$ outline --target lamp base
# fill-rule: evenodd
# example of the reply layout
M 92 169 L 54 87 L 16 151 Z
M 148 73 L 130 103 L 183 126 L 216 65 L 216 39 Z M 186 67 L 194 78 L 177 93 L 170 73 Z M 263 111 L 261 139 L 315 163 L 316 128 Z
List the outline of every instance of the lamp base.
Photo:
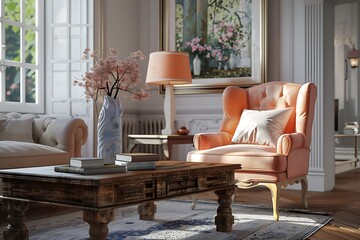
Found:
M 165 85 L 165 92 L 164 107 L 165 123 L 165 127 L 166 128 L 162 129 L 162 134 L 165 135 L 171 135 L 176 134 L 176 130 L 174 126 L 175 118 L 175 101 L 173 91 L 173 86 L 171 85 Z
M 164 135 L 177 135 L 177 131 L 175 129 L 165 128 L 161 130 L 161 134 Z

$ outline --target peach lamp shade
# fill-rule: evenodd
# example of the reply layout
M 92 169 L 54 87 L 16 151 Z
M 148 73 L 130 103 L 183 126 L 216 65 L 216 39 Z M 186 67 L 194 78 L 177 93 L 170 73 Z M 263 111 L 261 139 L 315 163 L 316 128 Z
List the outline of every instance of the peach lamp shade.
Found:
M 150 84 L 161 85 L 167 85 L 188 84 L 192 82 L 190 67 L 189 54 L 182 52 L 172 52 L 163 51 L 151 53 L 149 57 L 149 62 L 146 83 Z
M 146 81 L 146 83 L 150 84 L 159 85 L 165 85 L 164 113 L 165 117 L 165 128 L 162 130 L 162 134 L 170 135 L 177 134 L 174 126 L 175 118 L 175 104 L 173 90 L 173 85 L 182 84 L 190 84 L 192 81 L 189 56 L 187 53 L 182 52 L 164 51 L 150 53 L 149 60 Z

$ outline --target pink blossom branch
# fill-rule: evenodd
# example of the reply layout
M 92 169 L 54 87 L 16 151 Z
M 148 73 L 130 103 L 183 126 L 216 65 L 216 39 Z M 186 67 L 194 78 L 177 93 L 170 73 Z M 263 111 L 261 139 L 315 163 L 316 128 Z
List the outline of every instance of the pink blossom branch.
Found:
M 87 99 L 91 98 L 97 100 L 98 96 L 100 90 L 104 91 L 109 97 L 117 98 L 119 94 L 119 91 L 127 92 L 132 94 L 131 99 L 137 101 L 146 99 L 148 96 L 144 89 L 137 90 L 133 88 L 140 84 L 140 71 L 138 62 L 144 60 L 145 56 L 139 51 L 131 53 L 130 56 L 120 61 L 117 56 L 117 51 L 113 49 L 110 49 L 110 56 L 103 59 L 99 59 L 95 50 L 89 57 L 93 58 L 94 64 L 87 73 L 85 72 L 81 80 L 75 79 L 73 83 L 75 86 L 79 86 L 85 88 L 85 94 Z M 90 49 L 86 48 L 83 52 L 83 59 L 87 60 L 89 55 Z

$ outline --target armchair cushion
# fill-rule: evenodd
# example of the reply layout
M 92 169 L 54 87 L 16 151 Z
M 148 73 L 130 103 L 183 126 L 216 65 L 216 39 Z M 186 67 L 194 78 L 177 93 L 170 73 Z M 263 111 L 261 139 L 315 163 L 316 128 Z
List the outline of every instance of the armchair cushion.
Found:
M 19 119 L 0 119 L 0 140 L 8 140 L 26 142 L 35 142 L 33 141 L 32 132 L 33 122 L 33 118 L 23 118 Z
M 292 113 L 293 108 L 283 108 L 285 109 L 264 110 L 264 111 L 244 109 L 239 122 L 232 139 L 232 143 L 248 143 L 253 144 L 268 145 L 272 147 L 276 146 L 279 136 L 283 134 L 284 128 L 285 128 Z
M 287 161 L 286 156 L 277 153 L 275 148 L 268 146 L 264 145 L 248 144 L 230 144 L 232 145 L 227 145 L 213 148 L 205 150 L 201 150 L 193 151 L 189 152 L 187 156 L 187 161 L 196 162 L 235 163 L 233 164 L 238 163 L 242 165 L 241 172 L 251 172 L 276 173 L 285 172 L 287 168 Z

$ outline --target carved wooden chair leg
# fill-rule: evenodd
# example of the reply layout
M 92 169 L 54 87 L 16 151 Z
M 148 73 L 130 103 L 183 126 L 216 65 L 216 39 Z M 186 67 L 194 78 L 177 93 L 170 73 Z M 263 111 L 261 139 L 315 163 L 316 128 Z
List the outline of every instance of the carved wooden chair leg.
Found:
M 196 195 L 191 195 L 192 201 L 191 210 L 194 210 L 196 206 L 197 199 Z
M 302 203 L 305 208 L 307 208 L 308 204 L 307 206 L 307 201 L 306 197 L 308 188 L 308 183 L 306 175 L 305 178 L 304 176 L 301 180 L 302 198 Z
M 258 185 L 263 185 L 267 187 L 271 192 L 272 197 L 273 213 L 274 220 L 277 221 L 279 220 L 278 207 L 278 202 L 280 193 L 281 185 L 282 184 L 272 183 L 262 183 Z

